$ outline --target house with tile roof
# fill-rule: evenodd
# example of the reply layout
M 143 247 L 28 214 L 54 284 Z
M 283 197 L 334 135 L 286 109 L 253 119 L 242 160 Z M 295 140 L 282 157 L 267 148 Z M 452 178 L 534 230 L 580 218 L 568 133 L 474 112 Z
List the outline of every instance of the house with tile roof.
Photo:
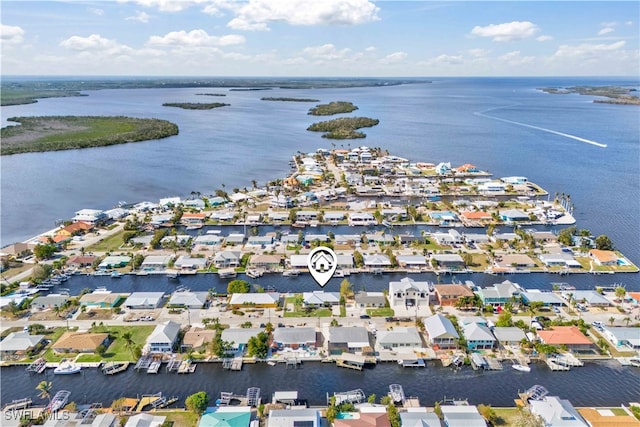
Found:
M 459 299 L 463 297 L 473 298 L 474 294 L 469 287 L 459 284 L 436 284 L 434 288 L 438 304 L 442 306 L 454 306 Z
M 109 340 L 109 334 L 105 333 L 99 333 L 79 332 L 67 331 L 51 346 L 55 353 L 91 353 L 95 352 L 98 346 L 103 345 L 108 348 Z
M 555 346 L 566 346 L 571 351 L 578 351 L 593 350 L 595 347 L 593 342 L 581 332 L 579 328 L 575 326 L 557 326 L 547 330 L 543 330 L 537 331 L 537 335 L 542 343 Z
M 597 265 L 602 266 L 610 266 L 617 265 L 618 259 L 618 255 L 614 251 L 594 249 L 589 250 L 589 258 L 593 260 Z

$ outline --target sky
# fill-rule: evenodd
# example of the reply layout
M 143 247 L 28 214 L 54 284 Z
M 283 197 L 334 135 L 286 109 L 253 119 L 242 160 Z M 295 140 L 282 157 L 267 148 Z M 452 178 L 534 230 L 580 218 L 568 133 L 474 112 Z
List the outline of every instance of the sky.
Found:
M 472 1 L 266 0 L 160 0 L 48 1 L 2 0 L 0 4 L 1 30 L 1 75 L 192 76 L 256 76 L 279 77 L 299 76 L 386 77 L 477 76 L 638 76 L 640 67 L 639 42 L 640 1 L 494 1 Z

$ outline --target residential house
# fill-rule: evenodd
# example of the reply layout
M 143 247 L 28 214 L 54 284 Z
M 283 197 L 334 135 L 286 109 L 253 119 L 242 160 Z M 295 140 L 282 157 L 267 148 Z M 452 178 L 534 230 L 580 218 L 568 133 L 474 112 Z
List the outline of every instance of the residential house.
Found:
M 206 221 L 207 215 L 206 213 L 192 213 L 186 212 L 188 213 L 183 213 L 181 219 L 181 223 L 186 226 L 203 226 L 205 221 Z
M 262 248 L 266 248 L 268 246 L 272 245 L 274 242 L 274 236 L 267 234 L 268 235 L 254 236 L 249 236 L 247 239 L 246 245 L 255 246 Z
M 258 254 L 256 255 L 252 255 L 249 260 L 249 266 L 256 268 L 262 268 L 268 270 L 279 270 L 282 266 L 282 255 L 268 255 Z
M 148 413 L 141 413 L 132 416 L 128 418 L 124 427 L 159 427 L 163 425 L 167 417 L 165 416 L 160 416 L 152 415 Z
M 26 357 L 29 353 L 38 349 L 43 345 L 44 335 L 31 335 L 27 332 L 10 332 L 0 343 L 0 359 L 1 361 L 20 359 Z
M 391 425 L 387 414 L 385 410 L 381 410 L 373 412 L 365 412 L 362 410 L 359 412 L 353 413 L 354 418 L 336 419 L 333 424 L 334 427 L 391 427 Z
M 273 332 L 273 344 L 280 350 L 287 348 L 293 349 L 315 347 L 317 341 L 316 330 L 312 327 L 300 327 L 294 328 L 278 327 Z
M 503 282 L 495 284 L 491 287 L 481 288 L 475 292 L 482 301 L 483 307 L 490 304 L 496 307 L 503 306 L 508 302 L 512 302 L 519 298 L 522 289 L 519 285 L 508 280 L 503 281 Z
M 582 333 L 578 327 L 574 326 L 557 326 L 547 330 L 541 330 L 536 333 L 542 343 L 555 346 L 566 346 L 569 351 L 586 351 L 595 349 L 594 343 L 586 336 Z
M 177 291 L 172 294 L 169 300 L 167 305 L 170 307 L 185 307 L 191 309 L 200 309 L 204 307 L 207 302 L 209 298 L 209 293 L 206 291 Z
M 529 403 L 531 413 L 542 418 L 545 426 L 556 427 L 591 427 L 567 399 L 561 399 L 557 396 L 548 396 L 548 395 L 538 400 L 530 400 Z
M 157 325 L 152 333 L 147 338 L 145 348 L 149 353 L 171 353 L 174 349 L 178 341 L 181 326 L 179 323 L 172 321 L 167 321 L 158 325 Z
M 419 271 L 428 267 L 428 265 L 425 256 L 417 255 L 399 255 L 396 257 L 399 267 L 403 268 L 408 270 Z
M 98 266 L 99 269 L 103 270 L 107 270 L 116 268 L 120 268 L 124 267 L 128 265 L 132 257 L 126 256 L 107 256 L 102 260 Z
M 625 346 L 633 350 L 640 350 L 640 328 L 636 327 L 617 327 L 605 326 L 603 329 L 603 334 L 607 340 L 617 347 Z
M 423 320 L 427 339 L 429 344 L 433 346 L 435 350 L 444 349 L 456 348 L 459 335 L 453 323 L 446 317 L 440 314 L 436 314 Z
M 371 353 L 373 350 L 370 342 L 368 329 L 356 326 L 354 327 L 330 327 L 327 338 L 329 354 L 336 355 L 346 352 L 357 354 L 362 354 Z
M 582 303 L 594 307 L 607 307 L 611 306 L 611 302 L 601 294 L 594 290 L 574 290 L 570 291 L 566 291 L 562 292 L 562 297 L 568 300 L 570 297 L 573 301 Z
M 295 217 L 297 222 L 298 221 L 305 221 L 318 220 L 318 212 L 309 210 L 299 210 L 301 211 L 297 211 Z
M 279 298 L 278 294 L 270 293 L 235 293 L 231 295 L 229 302 L 229 307 L 233 309 L 246 307 L 259 308 L 275 308 L 278 306 Z
M 372 292 L 360 291 L 355 294 L 355 303 L 357 307 L 364 308 L 381 308 L 386 306 L 387 300 L 383 292 Z
M 236 353 L 237 355 L 241 355 L 246 352 L 248 343 L 250 338 L 257 336 L 260 332 L 264 332 L 264 328 L 236 328 L 232 327 L 223 330 L 221 338 L 225 342 L 231 343 L 231 351 Z
M 216 331 L 211 329 L 206 329 L 198 327 L 192 326 L 184 335 L 181 346 L 182 350 L 192 349 L 196 351 L 200 351 L 205 349 L 208 343 L 212 342 L 215 337 Z
M 154 309 L 160 307 L 164 296 L 164 292 L 133 292 L 125 301 L 123 305 L 127 308 L 132 309 Z
M 429 282 L 417 282 L 410 278 L 406 277 L 399 281 L 389 282 L 389 301 L 391 308 L 400 307 L 423 307 L 429 305 L 430 293 L 430 286 Z
M 377 221 L 373 215 L 374 214 L 363 212 L 350 212 L 349 215 L 349 225 L 352 226 L 360 225 L 363 226 L 373 225 L 377 224 Z
M 340 301 L 340 292 L 335 292 L 314 291 L 310 292 L 303 292 L 303 305 L 306 307 L 316 308 L 319 307 L 327 307 L 339 305 Z
M 477 407 L 474 405 L 441 405 L 440 408 L 442 413 L 445 426 L 450 427 L 487 427 L 486 421 L 478 411 Z
M 430 258 L 436 262 L 436 268 L 445 270 L 456 271 L 465 270 L 465 264 L 463 258 L 458 254 L 432 254 Z
M 143 261 L 140 267 L 141 270 L 149 272 L 156 272 L 163 271 L 167 268 L 173 257 L 172 255 L 148 255 Z
M 273 409 L 269 411 L 267 427 L 323 427 L 320 411 L 316 409 L 307 408 L 303 409 L 296 409 L 295 410 L 283 409 Z
M 525 254 L 507 254 L 496 257 L 494 263 L 497 267 L 502 268 L 508 269 L 512 268 L 519 269 L 535 267 L 536 263 L 529 256 Z
M 476 322 L 472 322 L 463 326 L 463 333 L 467 342 L 467 348 L 470 350 L 485 350 L 494 348 L 496 344 L 496 339 L 487 326 Z
M 361 243 L 361 240 L 362 236 L 358 234 L 336 234 L 334 237 L 334 241 L 336 245 L 353 245 Z
M 582 265 L 576 260 L 572 254 L 567 252 L 560 251 L 558 252 L 546 253 L 538 255 L 538 259 L 547 267 L 555 267 L 578 268 L 582 268 Z
M 613 266 L 617 265 L 618 260 L 618 256 L 615 252 L 607 250 L 591 249 L 589 252 L 589 256 L 597 265 L 602 266 Z
M 217 407 L 208 407 L 200 419 L 197 427 L 249 427 L 251 425 L 251 407 L 247 406 L 221 406 Z
M 94 262 L 97 258 L 96 256 L 84 255 L 76 255 L 78 256 L 73 256 L 68 259 L 66 263 L 68 267 L 78 269 L 86 268 L 92 266 Z
M 62 308 L 66 304 L 69 299 L 69 295 L 53 294 L 47 294 L 49 295 L 38 296 L 33 299 L 31 303 L 31 308 L 34 309 L 44 310 L 47 309 Z
M 55 231 L 56 236 L 61 236 L 70 237 L 86 233 L 94 228 L 92 224 L 80 221 L 69 224 Z
M 377 332 L 376 340 L 377 346 L 383 349 L 396 350 L 400 349 L 405 350 L 420 350 L 424 348 L 423 342 L 416 327 L 396 327 L 392 330 L 382 331 Z
M 364 266 L 373 269 L 378 269 L 389 268 L 391 265 L 391 261 L 387 255 L 381 254 L 364 254 L 363 256 L 364 262 Z
M 401 427 L 441 427 L 441 423 L 438 415 L 434 412 L 427 412 L 426 408 L 409 408 L 407 412 L 400 412 Z
M 104 290 L 96 290 L 91 293 L 88 293 L 81 296 L 79 301 L 80 305 L 89 308 L 112 308 L 118 305 L 125 297 L 121 295 L 110 291 Z
M 436 284 L 434 288 L 438 305 L 445 306 L 455 306 L 458 300 L 464 297 L 469 298 L 473 298 L 474 294 L 469 287 L 459 284 Z
M 213 263 L 217 269 L 225 268 L 234 268 L 240 266 L 241 256 L 241 252 L 237 251 L 223 251 L 215 254 L 213 259 Z
M 90 209 L 83 209 L 76 212 L 75 215 L 72 219 L 75 222 L 84 222 L 89 224 L 96 225 L 106 222 L 108 220 L 108 216 L 104 212 L 100 210 Z
M 499 210 L 499 216 L 502 220 L 506 222 L 527 221 L 529 220 L 529 214 L 521 210 L 517 209 L 510 209 L 506 210 Z
M 99 333 L 79 332 L 67 331 L 51 346 L 55 353 L 91 353 L 95 352 L 98 346 L 102 345 L 108 348 L 109 342 L 109 334 L 105 333 Z
M 196 272 L 199 270 L 205 270 L 208 266 L 208 259 L 203 257 L 193 257 L 182 255 L 174 262 L 174 267 L 184 272 Z
M 223 240 L 221 236 L 214 234 L 207 234 L 201 235 L 195 237 L 192 242 L 194 246 L 211 247 L 221 245 Z
M 224 243 L 228 246 L 240 246 L 244 243 L 245 239 L 245 235 L 241 233 L 231 233 L 225 238 Z
M 548 307 L 555 306 L 560 307 L 564 305 L 564 301 L 559 296 L 554 293 L 550 292 L 546 292 L 534 289 L 530 289 L 521 293 L 522 302 L 526 305 L 536 301 L 541 302 L 544 307 Z
M 505 346 L 518 346 L 522 340 L 526 338 L 525 332 L 521 329 L 517 327 L 494 327 L 492 331 L 500 345 Z

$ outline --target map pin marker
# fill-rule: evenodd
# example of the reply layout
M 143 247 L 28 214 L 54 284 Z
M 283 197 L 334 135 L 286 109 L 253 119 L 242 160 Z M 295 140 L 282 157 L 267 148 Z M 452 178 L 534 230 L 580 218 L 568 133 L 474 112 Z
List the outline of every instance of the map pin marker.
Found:
M 333 276 L 337 268 L 337 257 L 333 250 L 326 247 L 320 246 L 313 249 L 309 254 L 307 260 L 307 266 L 313 278 L 318 284 L 319 286 L 323 288 Z

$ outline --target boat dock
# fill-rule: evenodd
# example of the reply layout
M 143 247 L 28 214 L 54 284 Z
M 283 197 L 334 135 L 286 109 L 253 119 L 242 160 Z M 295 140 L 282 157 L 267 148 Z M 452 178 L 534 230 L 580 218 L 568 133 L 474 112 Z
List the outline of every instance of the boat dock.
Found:
M 149 356 L 142 356 L 136 363 L 134 369 L 139 370 L 143 369 L 145 370 L 149 368 L 153 359 Z
M 5 412 L 10 411 L 14 411 L 28 408 L 32 403 L 32 399 L 27 397 L 22 399 L 13 400 L 5 406 L 2 410 Z
M 240 406 L 251 406 L 256 407 L 261 404 L 261 389 L 257 387 L 249 387 L 245 395 L 237 395 L 232 392 L 221 392 L 220 397 L 216 402 L 216 406 L 229 406 L 232 400 L 236 400 L 240 402 Z
M 333 397 L 335 397 L 335 404 L 338 405 L 345 402 L 356 404 L 357 403 L 361 403 L 366 401 L 366 396 L 361 388 L 354 390 L 343 392 L 334 392 Z M 327 404 L 331 404 L 331 398 L 327 392 Z
M 137 407 L 135 408 L 135 412 L 139 412 L 143 411 L 146 406 L 151 405 L 152 405 L 157 401 L 163 398 L 162 394 L 163 393 L 159 392 L 158 393 L 149 395 L 142 395 L 139 400 Z
M 236 357 L 232 359 L 224 359 L 223 362 L 223 369 L 234 371 L 239 371 L 242 369 L 243 359 L 240 357 Z
M 302 363 L 302 361 L 296 357 L 290 357 L 285 360 L 286 366 L 287 368 L 291 367 L 295 369 L 297 369 Z
M 394 404 L 400 404 L 404 405 L 406 399 L 405 394 L 403 388 L 400 384 L 391 384 L 389 387 L 389 391 L 388 395 L 392 400 Z
M 568 366 L 559 364 L 555 362 L 555 359 L 549 358 L 545 361 L 550 370 L 555 371 L 569 371 L 570 367 Z
M 39 374 L 44 372 L 46 368 L 46 360 L 43 358 L 38 358 L 38 359 L 31 363 L 26 369 L 27 372 L 34 372 Z
M 147 373 L 150 374 L 157 374 L 159 371 L 161 367 L 161 364 L 162 362 L 158 360 L 153 360 L 155 361 L 152 361 L 147 369 Z
M 112 375 L 123 372 L 127 370 L 130 362 L 108 362 L 100 369 L 104 375 Z
M 195 372 L 197 365 L 190 360 L 185 360 L 180 363 L 178 368 L 177 371 L 178 374 L 186 374 Z
M 52 413 L 56 412 L 64 407 L 67 403 L 71 392 L 66 390 L 59 390 L 53 397 L 46 409 Z
M 426 367 L 425 359 L 409 355 L 404 355 L 398 358 L 398 364 L 405 368 L 422 368 Z
M 571 367 L 579 367 L 584 366 L 584 362 L 583 362 L 572 354 L 570 353 L 563 353 L 555 356 L 555 362 L 558 364 Z
M 345 352 L 335 358 L 336 366 L 351 369 L 358 370 L 362 370 L 364 365 L 366 362 L 366 357 Z

